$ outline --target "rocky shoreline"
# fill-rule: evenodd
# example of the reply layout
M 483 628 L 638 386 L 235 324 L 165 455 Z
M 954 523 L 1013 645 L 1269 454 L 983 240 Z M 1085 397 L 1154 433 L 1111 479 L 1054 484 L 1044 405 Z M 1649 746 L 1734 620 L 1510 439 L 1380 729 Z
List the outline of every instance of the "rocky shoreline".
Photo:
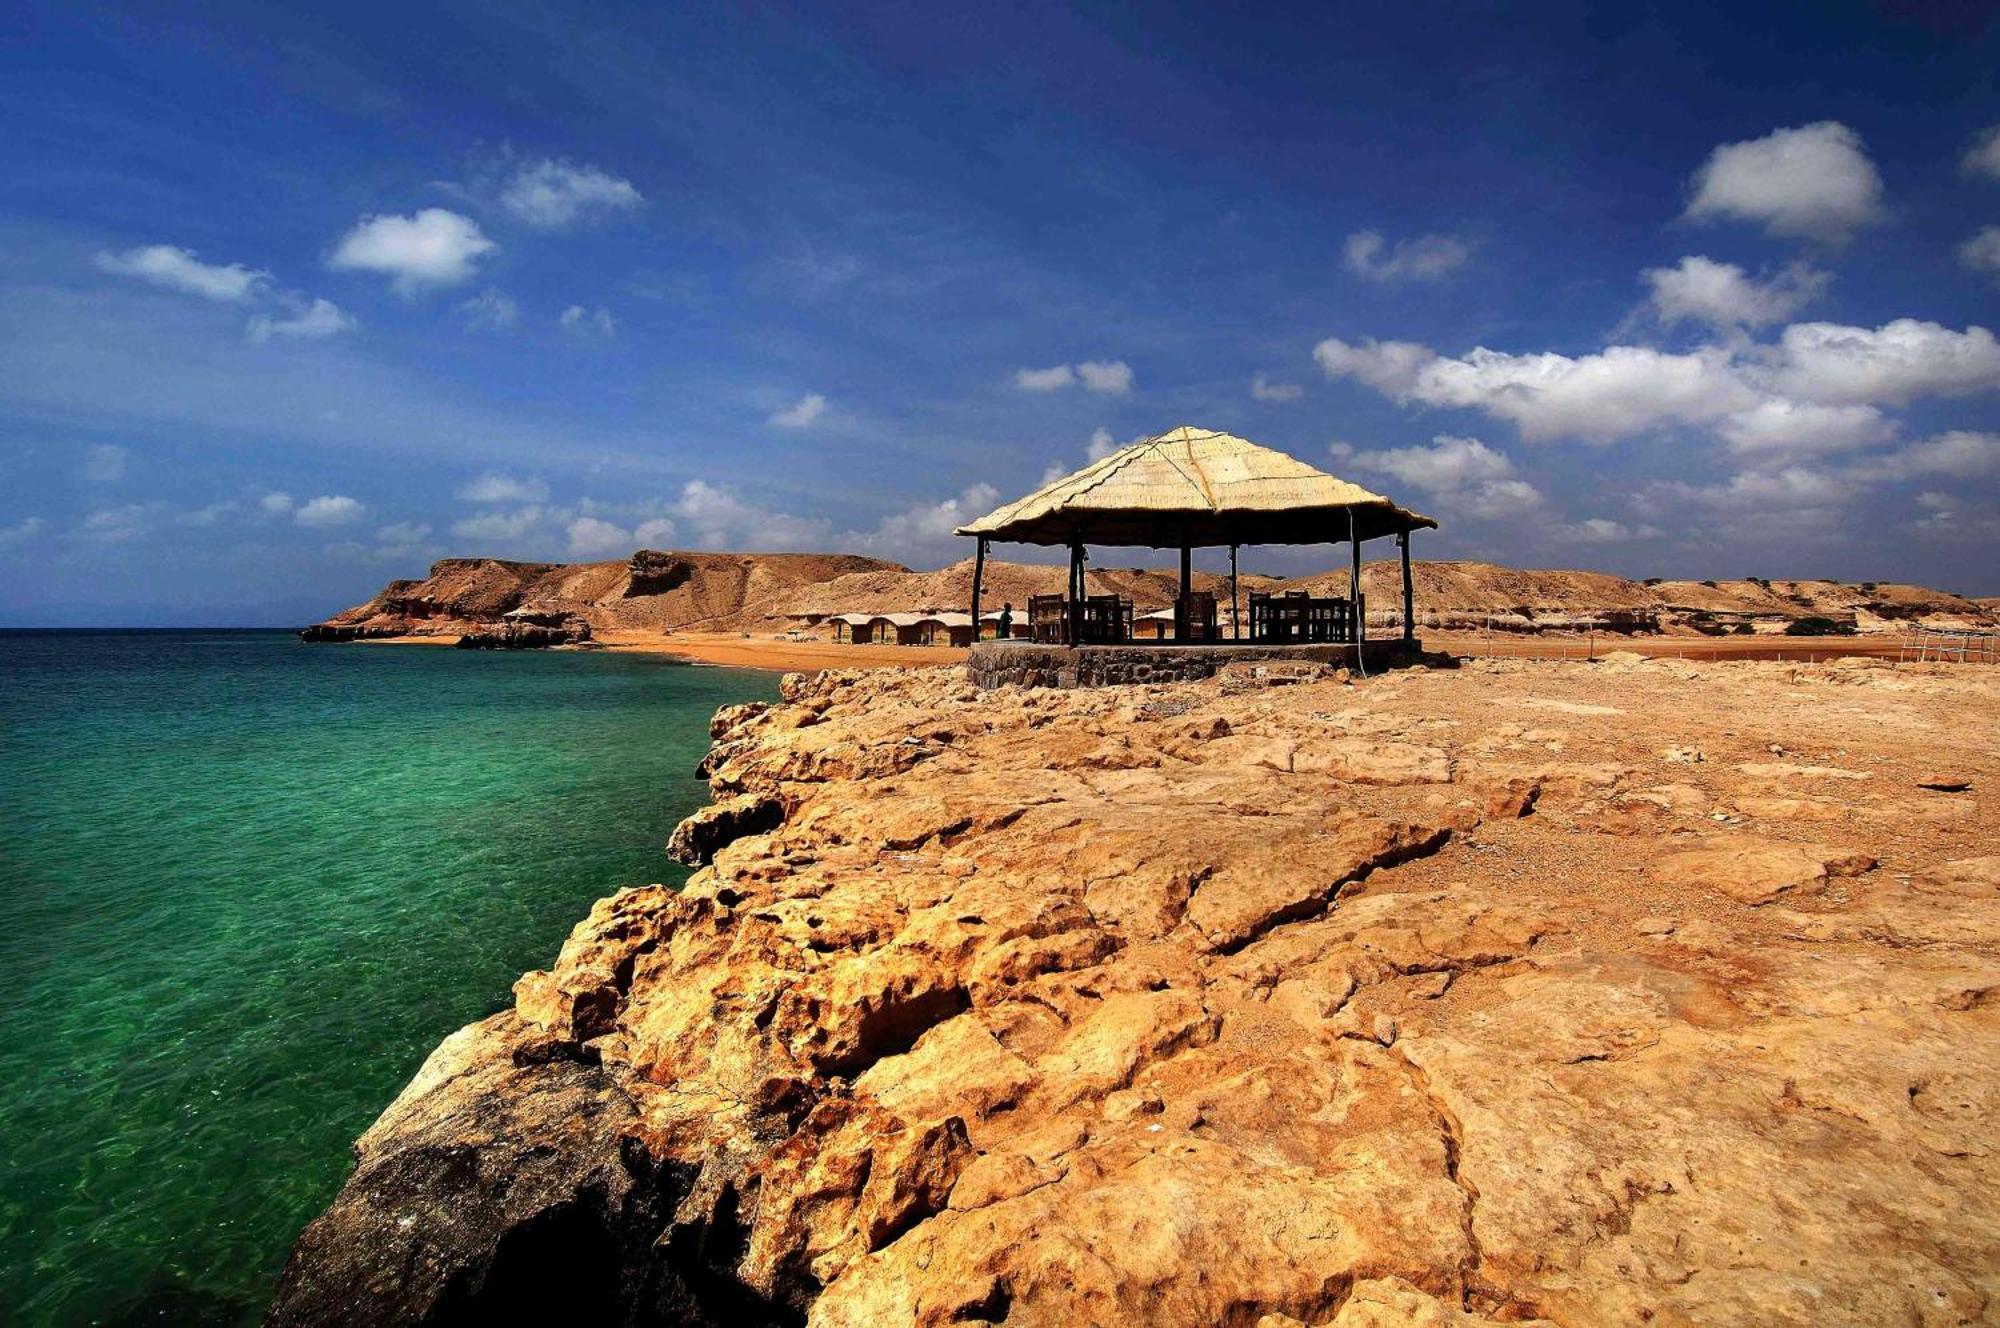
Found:
M 1594 665 L 1479 664 L 1354 681 L 1311 670 L 1091 691 L 976 690 L 954 668 L 790 676 L 780 703 L 725 708 L 704 766 L 716 800 L 675 832 L 674 853 L 699 867 L 683 892 L 647 885 L 599 901 L 549 970 L 522 978 L 514 1007 L 452 1035 L 358 1144 L 354 1177 L 300 1239 L 270 1312 L 274 1325 L 453 1322 L 546 1313 L 624 1323 L 1377 1325 L 1977 1323 L 2000 1308 L 2000 921 L 1999 684 L 1978 667 L 1687 663 L 1617 656 Z

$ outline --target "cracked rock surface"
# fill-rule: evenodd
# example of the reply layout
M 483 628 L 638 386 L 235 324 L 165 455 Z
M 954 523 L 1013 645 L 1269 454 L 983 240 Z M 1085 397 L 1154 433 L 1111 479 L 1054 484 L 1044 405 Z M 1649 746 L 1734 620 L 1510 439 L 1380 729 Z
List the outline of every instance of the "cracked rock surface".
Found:
M 1978 1324 L 2000 1317 L 2000 680 L 1993 669 L 1614 660 L 1593 665 L 1502 662 L 1363 680 L 976 693 L 955 669 L 793 676 L 780 703 L 722 711 L 706 768 L 718 803 L 675 838 L 699 869 L 682 892 L 643 886 L 600 900 L 549 970 L 522 978 L 514 1008 L 453 1035 L 359 1144 L 355 1177 L 301 1239 L 272 1311 L 276 1324 L 470 1321 L 549 1308 L 624 1323 L 1375 1325 Z

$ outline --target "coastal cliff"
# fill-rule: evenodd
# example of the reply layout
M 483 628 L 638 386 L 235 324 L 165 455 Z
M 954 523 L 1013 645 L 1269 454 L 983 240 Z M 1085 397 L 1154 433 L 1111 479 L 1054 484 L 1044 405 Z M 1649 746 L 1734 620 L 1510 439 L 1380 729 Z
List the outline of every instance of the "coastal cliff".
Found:
M 699 867 L 682 892 L 647 885 L 600 900 L 548 970 L 521 978 L 513 1007 L 450 1036 L 359 1143 L 354 1177 L 299 1241 L 270 1313 L 273 1325 L 470 1322 L 535 1313 L 619 1323 L 1378 1325 L 1980 1323 L 2000 1309 L 2000 755 L 2000 686 L 1992 669 L 1649 661 L 1619 654 L 1594 665 L 1478 664 L 1356 680 L 1323 669 L 1234 666 L 1208 682 L 1089 691 L 973 690 L 956 669 L 788 676 L 779 702 L 723 709 L 704 768 L 716 800 L 675 832 L 674 852 Z

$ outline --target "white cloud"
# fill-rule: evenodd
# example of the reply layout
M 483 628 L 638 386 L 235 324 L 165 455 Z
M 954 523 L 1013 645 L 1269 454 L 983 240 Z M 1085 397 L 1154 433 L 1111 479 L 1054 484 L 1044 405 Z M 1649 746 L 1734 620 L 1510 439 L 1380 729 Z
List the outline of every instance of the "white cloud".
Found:
M 1900 404 L 1918 395 L 1963 395 L 2000 386 L 2000 345 L 1989 330 L 1975 325 L 1957 333 L 1936 323 L 1905 318 L 1871 329 L 1827 323 L 1798 323 L 1785 328 L 1769 361 L 1768 382 L 1773 391 L 1792 398 L 1833 404 L 1878 402 Z
M 1075 366 L 1076 373 L 1086 390 L 1096 393 L 1110 395 L 1124 395 L 1130 392 L 1134 379 L 1133 369 L 1123 361 L 1084 361 Z
M 288 493 L 274 491 L 263 495 L 259 502 L 260 510 L 271 515 L 288 515 L 293 509 L 293 500 Z
M 1877 408 L 1866 405 L 1825 405 L 1799 402 L 1780 397 L 1769 397 L 1750 409 L 1723 417 L 1717 432 L 1734 449 L 1741 452 L 1810 453 L 1847 450 L 1886 439 L 1894 429 Z
M 1685 215 L 1697 219 L 1721 217 L 1761 222 L 1772 235 L 1838 240 L 1883 216 L 1881 178 L 1865 152 L 1860 136 L 1843 124 L 1824 121 L 1795 128 L 1779 129 L 1763 138 L 1719 146 L 1693 177 L 1694 195 Z
M 412 216 L 386 215 L 364 217 L 342 238 L 328 262 L 335 269 L 372 271 L 390 276 L 397 291 L 408 296 L 426 288 L 460 284 L 474 276 L 479 259 L 497 248 L 472 219 L 445 209 L 428 207 Z
M 539 505 L 531 505 L 508 511 L 496 511 L 488 512 L 454 522 L 450 528 L 452 534 L 463 539 L 492 542 L 510 542 L 519 540 L 534 530 L 542 522 L 543 510 Z
M 1315 347 L 1314 358 L 1330 378 L 1352 378 L 1388 396 L 1407 398 L 1421 370 L 1438 357 L 1430 348 L 1415 343 L 1366 339 L 1354 345 L 1336 338 L 1327 338 Z
M 1089 460 L 1093 462 L 1100 460 L 1110 455 L 1126 444 L 1121 444 L 1114 438 L 1109 429 L 1100 426 L 1094 430 L 1086 446 L 1086 454 Z
M 734 492 L 701 480 L 687 481 L 672 508 L 672 515 L 694 532 L 695 547 L 748 551 L 784 551 L 825 547 L 832 531 L 826 522 L 768 510 L 742 500 Z
M 1316 347 L 1315 356 L 1331 377 L 1353 377 L 1400 401 L 1475 409 L 1516 423 L 1525 439 L 1572 437 L 1604 441 L 1672 422 L 1699 422 L 1754 405 L 1757 397 L 1738 379 L 1725 350 L 1705 347 L 1689 354 L 1671 354 L 1643 347 L 1617 346 L 1578 358 L 1551 353 L 1512 355 L 1480 347 L 1460 358 L 1441 357 L 1426 347 L 1402 342 L 1366 342 L 1357 346 L 1330 338 Z
M 123 543 L 146 533 L 154 509 L 148 504 L 127 504 L 118 507 L 95 510 L 88 514 L 80 524 L 84 537 L 104 543 Z
M 1122 396 L 1130 392 L 1134 384 L 1134 371 L 1124 361 L 1084 361 L 1074 365 L 1060 364 L 1042 369 L 1022 368 L 1014 374 L 1015 386 L 1021 390 L 1042 393 L 1053 392 L 1080 384 L 1093 393 Z
M 642 521 L 633 531 L 635 544 L 641 548 L 662 548 L 672 543 L 676 530 L 675 522 L 667 518 L 661 517 Z
M 239 510 L 240 505 L 232 500 L 223 500 L 207 504 L 200 508 L 184 513 L 177 518 L 178 522 L 185 526 L 201 528 L 211 528 L 217 526 L 224 517 L 232 514 Z
M 788 429 L 805 429 L 821 417 L 827 409 L 827 402 L 824 396 L 817 393 L 809 393 L 793 404 L 770 414 L 767 423 L 771 426 Z
M 1073 385 L 1076 381 L 1076 374 L 1068 364 L 1060 364 L 1044 369 L 1019 369 L 1014 376 L 1015 385 L 1020 389 L 1033 392 L 1050 392 Z
M 882 518 L 873 532 L 851 534 L 842 541 L 878 554 L 904 560 L 921 559 L 953 551 L 954 529 L 988 513 L 999 500 L 998 489 L 980 482 L 957 496 L 934 503 L 920 504 Z
M 568 551 L 572 557 L 588 558 L 613 554 L 627 554 L 634 548 L 634 534 L 624 528 L 599 518 L 583 516 L 572 521 L 567 527 Z
M 127 470 L 128 453 L 123 447 L 107 444 L 85 447 L 82 469 L 82 475 L 88 481 L 95 483 L 112 483 L 123 478 Z
M 293 518 L 299 525 L 315 528 L 328 528 L 350 523 L 360 518 L 365 512 L 365 506 L 353 498 L 342 495 L 325 495 L 312 498 L 297 508 Z
M 532 226 L 547 229 L 561 229 L 592 218 L 635 209 L 644 202 L 643 196 L 629 181 L 592 166 L 546 159 L 521 167 L 503 191 L 500 201 L 513 215 Z
M 298 307 L 290 317 L 275 318 L 269 315 L 261 314 L 251 317 L 246 324 L 246 334 L 253 342 L 264 343 L 274 338 L 311 339 L 327 337 L 351 330 L 357 325 L 355 320 L 330 301 L 323 299 L 313 299 L 309 304 Z
M 1977 479 L 2000 476 L 2000 434 L 1965 430 L 1953 430 L 1910 444 L 1885 456 L 1861 463 L 1855 473 L 1863 478 L 1897 480 L 1927 475 L 1941 475 L 1964 479 Z
M 601 306 L 592 311 L 581 305 L 571 305 L 563 310 L 558 321 L 563 328 L 574 330 L 593 330 L 607 337 L 615 335 L 617 328 L 616 320 L 609 310 Z
M 514 326 L 519 318 L 519 307 L 513 299 L 498 289 L 489 288 L 476 296 L 461 303 L 457 308 L 467 331 L 500 331 Z
M 544 502 L 548 496 L 548 486 L 538 478 L 520 478 L 501 472 L 486 472 L 459 487 L 455 495 L 463 501 L 486 504 L 516 503 L 533 504 Z
M 1957 250 L 1958 259 L 1963 266 L 1971 270 L 1993 274 L 2000 274 L 2000 226 L 1987 226 L 1959 246 Z
M 1516 477 L 1511 459 L 1475 438 L 1439 434 L 1431 445 L 1361 452 L 1338 442 L 1329 448 L 1334 456 L 1357 468 L 1382 473 L 1430 495 L 1455 512 L 1476 517 L 1504 517 L 1540 507 L 1544 496 L 1531 484 Z
M 1699 256 L 1684 256 L 1675 267 L 1648 269 L 1641 276 L 1651 288 L 1651 304 L 1662 322 L 1699 321 L 1724 330 L 1740 326 L 1757 327 L 1786 320 L 1825 290 L 1832 276 L 1804 264 L 1792 264 L 1770 280 L 1761 282 L 1747 276 L 1742 268 Z
M 1574 543 L 1614 543 L 1658 537 L 1662 533 L 1657 527 L 1650 525 L 1631 526 L 1612 519 L 1593 517 L 1573 523 L 1561 523 L 1552 528 L 1552 532 L 1562 541 Z
M 8 526 L 0 527 L 0 547 L 22 544 L 34 539 L 43 530 L 45 523 L 41 517 L 31 516 Z
M 1271 380 L 1261 371 L 1253 376 L 1250 387 L 1251 396 L 1256 400 L 1270 402 L 1292 402 L 1303 398 L 1303 388 L 1297 384 Z
M 1370 280 L 1385 283 L 1409 280 L 1422 281 L 1439 281 L 1466 264 L 1470 256 L 1470 247 L 1456 238 L 1439 234 L 1427 234 L 1401 240 L 1389 247 L 1381 234 L 1371 229 L 1349 234 L 1344 244 L 1344 260 L 1349 269 Z
M 1405 404 L 1474 409 L 1516 423 L 1524 440 L 1564 437 L 1603 441 L 1675 424 L 1719 427 L 1737 447 L 1806 443 L 1808 430 L 1820 430 L 1832 444 L 1853 445 L 1880 436 L 1880 417 L 1864 412 L 1808 412 L 1799 406 L 1863 406 L 1904 403 L 1919 395 L 1963 395 L 2000 386 L 2000 345 L 1989 330 L 1975 325 L 1960 333 L 1934 323 L 1903 318 L 1873 329 L 1826 323 L 1792 323 L 1773 344 L 1753 344 L 1738 338 L 1676 354 L 1641 346 L 1617 345 L 1576 357 L 1550 352 L 1516 355 L 1479 347 L 1460 357 L 1446 357 L 1416 343 L 1324 340 L 1314 355 L 1330 377 L 1355 379 Z
M 164 244 L 133 248 L 121 253 L 99 252 L 95 261 L 103 271 L 143 280 L 156 285 L 216 301 L 238 302 L 251 298 L 268 285 L 271 274 L 237 264 L 217 265 L 200 262 L 193 250 Z
M 1983 130 L 1961 160 L 1961 168 L 1968 174 L 2000 180 L 2000 123 Z
M 430 538 L 432 528 L 427 524 L 412 522 L 398 522 L 379 527 L 376 532 L 377 542 L 386 549 L 405 550 L 421 546 Z

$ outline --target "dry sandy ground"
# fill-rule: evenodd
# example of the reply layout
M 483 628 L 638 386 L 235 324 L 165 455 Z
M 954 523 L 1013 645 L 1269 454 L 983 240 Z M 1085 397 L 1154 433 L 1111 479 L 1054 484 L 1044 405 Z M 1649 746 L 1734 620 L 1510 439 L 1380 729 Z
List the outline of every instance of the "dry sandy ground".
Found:
M 1657 658 L 1775 660 L 1800 661 L 1853 656 L 1895 658 L 1901 645 L 1899 637 L 1626 637 L 1493 636 L 1437 633 L 1424 636 L 1425 647 L 1466 658 L 1580 659 L 1620 650 Z M 730 632 L 654 632 L 608 629 L 596 635 L 597 644 L 610 650 L 667 655 L 709 665 L 788 671 L 897 667 L 961 663 L 968 652 L 958 648 L 849 644 L 817 639 L 796 641 Z M 451 645 L 456 638 L 445 636 L 402 636 L 370 639 L 365 644 Z

